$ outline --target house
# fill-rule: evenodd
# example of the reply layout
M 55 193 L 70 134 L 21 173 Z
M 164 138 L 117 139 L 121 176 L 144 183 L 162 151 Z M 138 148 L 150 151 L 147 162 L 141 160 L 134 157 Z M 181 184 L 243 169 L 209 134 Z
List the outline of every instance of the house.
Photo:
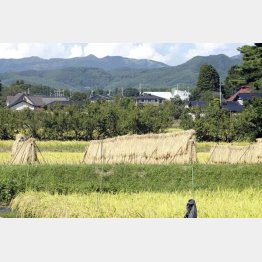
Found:
M 189 100 L 190 92 L 189 92 L 185 90 L 178 90 L 178 88 L 173 88 L 171 92 L 172 92 L 172 97 L 174 98 L 175 96 L 179 96 L 179 98 L 183 101 L 187 101 Z
M 240 113 L 244 110 L 244 106 L 235 101 L 225 101 L 227 102 L 223 103 L 221 107 L 224 109 L 225 109 L 230 112 L 235 113 Z
M 237 100 L 237 96 L 240 94 L 246 93 L 250 93 L 252 92 L 252 88 L 249 86 L 244 86 L 240 87 L 236 93 L 226 100 L 229 101 L 235 101 Z
M 6 102 L 6 106 L 11 109 L 16 110 L 21 110 L 27 108 L 31 109 L 32 110 L 43 110 L 45 106 L 46 106 L 57 103 L 57 104 L 62 103 L 69 103 L 69 99 L 65 97 L 57 96 L 37 96 L 29 95 L 25 93 L 18 93 L 14 96 L 8 96 Z
M 112 101 L 113 99 L 113 97 L 109 95 L 108 94 L 104 95 L 97 94 L 93 91 L 89 97 L 89 100 L 92 102 L 100 100 L 101 101 Z
M 135 97 L 136 102 L 137 106 L 138 104 L 143 105 L 149 105 L 147 104 L 154 105 L 160 105 L 164 103 L 162 102 L 166 100 L 165 99 L 161 97 L 149 94 L 147 94 L 145 93 Z
M 185 107 L 185 108 L 194 107 L 200 107 L 202 108 L 207 106 L 209 104 L 205 101 L 196 100 L 192 101 L 188 101 Z
M 171 92 L 150 92 L 147 91 L 143 92 L 143 94 L 147 94 L 157 96 L 162 98 L 166 100 L 170 100 L 174 97 L 173 96 Z
M 239 93 L 235 98 L 234 102 L 235 101 L 237 101 L 240 105 L 244 105 L 244 102 L 252 99 L 256 97 L 258 98 L 262 98 L 262 93 Z

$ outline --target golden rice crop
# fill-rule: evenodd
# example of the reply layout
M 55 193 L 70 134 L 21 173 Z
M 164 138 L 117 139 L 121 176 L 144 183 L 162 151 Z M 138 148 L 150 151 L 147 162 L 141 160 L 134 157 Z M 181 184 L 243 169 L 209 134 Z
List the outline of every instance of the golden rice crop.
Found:
M 80 163 L 81 158 L 83 157 L 83 153 L 81 152 L 42 152 L 40 155 L 38 152 L 38 158 L 40 162 L 40 163 L 55 164 L 76 164 Z M 11 153 L 5 152 L 0 152 L 0 164 L 7 164 L 10 162 L 11 158 Z
M 83 152 L 84 149 L 88 142 L 86 141 L 74 141 L 76 140 L 70 141 L 63 141 L 52 140 L 48 141 L 36 141 L 37 144 L 40 150 L 43 151 L 68 152 Z M 14 140 L 0 140 L 0 152 L 10 152 L 14 142 Z
M 59 218 L 131 218 L 182 218 L 186 211 L 186 203 L 191 196 L 191 192 L 163 193 L 144 192 L 131 194 L 125 193 L 112 194 L 108 193 L 92 193 L 84 195 L 82 194 L 60 195 L 57 194 L 53 195 L 43 192 L 27 192 L 18 195 L 11 203 L 11 208 L 21 217 Z M 223 191 L 223 190 L 212 191 L 204 190 L 195 192 L 195 198 L 197 203 L 198 217 L 203 218 L 262 218 L 262 209 L 261 202 L 262 192 L 256 189 L 249 188 L 240 192 L 232 190 Z

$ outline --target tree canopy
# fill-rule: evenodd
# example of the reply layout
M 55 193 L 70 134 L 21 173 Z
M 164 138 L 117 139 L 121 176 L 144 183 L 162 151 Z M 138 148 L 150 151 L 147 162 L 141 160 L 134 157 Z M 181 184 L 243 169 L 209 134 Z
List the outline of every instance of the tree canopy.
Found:
M 220 78 L 218 73 L 215 68 L 211 65 L 207 64 L 201 66 L 198 78 L 197 85 L 196 89 L 193 92 L 193 98 L 196 99 L 202 98 L 203 99 L 209 99 L 213 97 L 213 93 L 215 92 L 219 92 Z
M 262 46 L 260 43 L 256 43 L 253 47 L 248 45 L 243 46 L 238 49 L 243 56 L 243 61 L 242 65 L 237 66 L 233 66 L 229 71 L 228 76 L 225 81 L 225 96 L 228 97 L 234 93 L 240 86 L 245 85 L 249 85 L 253 87 L 254 91 L 262 92 Z

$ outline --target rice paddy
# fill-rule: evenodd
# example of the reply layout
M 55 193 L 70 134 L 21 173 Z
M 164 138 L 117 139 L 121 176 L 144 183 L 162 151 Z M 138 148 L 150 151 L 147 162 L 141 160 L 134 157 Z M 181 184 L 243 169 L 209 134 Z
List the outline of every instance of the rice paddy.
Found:
M 119 193 L 117 194 L 103 193 L 75 194 L 65 195 L 52 194 L 44 192 L 28 192 L 20 194 L 12 201 L 11 206 L 16 213 L 18 217 L 51 218 L 183 218 L 186 211 L 185 207 L 188 200 L 191 196 L 191 191 L 186 192 L 166 193 L 143 192 L 130 194 L 128 193 Z M 197 204 L 199 218 L 262 218 L 262 212 L 261 199 L 262 195 L 261 191 L 250 188 L 242 191 L 226 190 L 218 190 L 214 192 L 205 190 L 195 192 L 195 197 Z
M 97 172 L 103 168 L 99 165 L 79 165 L 83 157 L 87 141 L 41 141 L 36 143 L 42 153 L 37 155 L 42 165 L 29 167 L 23 166 L 9 166 L 13 141 L 0 141 L 0 177 L 1 198 L 4 203 L 9 203 L 12 198 L 11 207 L 16 217 L 98 217 L 149 218 L 182 218 L 186 211 L 186 204 L 192 194 L 190 190 L 191 184 L 191 166 L 185 165 L 137 165 L 119 164 L 105 166 L 102 173 Z M 258 218 L 262 217 L 262 207 L 260 201 L 262 195 L 261 184 L 262 170 L 261 165 L 200 165 L 208 162 L 210 148 L 217 143 L 210 142 L 196 143 L 197 157 L 199 165 L 195 165 L 196 179 L 196 187 L 195 198 L 197 202 L 198 214 L 199 218 L 254 217 Z M 102 193 L 97 192 L 101 173 L 104 177 L 103 180 Z M 233 144 L 243 146 L 248 145 L 247 141 Z

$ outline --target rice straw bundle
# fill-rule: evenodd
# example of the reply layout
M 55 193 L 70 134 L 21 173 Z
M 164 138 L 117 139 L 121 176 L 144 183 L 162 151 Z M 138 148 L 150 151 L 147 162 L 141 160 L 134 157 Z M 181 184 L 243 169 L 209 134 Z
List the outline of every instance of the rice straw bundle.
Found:
M 195 130 L 190 130 L 186 131 L 164 134 L 133 135 L 120 136 L 103 140 L 95 140 L 90 142 L 86 148 L 86 150 L 82 162 L 90 164 L 95 163 L 108 163 L 112 164 L 119 163 L 148 164 L 189 163 L 193 163 L 197 162 L 196 156 L 195 139 Z
M 35 143 L 35 139 L 31 138 L 27 139 L 24 137 L 20 135 L 17 135 L 16 137 L 16 141 L 15 141 L 13 146 L 12 149 L 11 159 L 10 163 L 13 164 L 32 164 L 39 163 L 39 161 L 37 157 L 37 148 Z
M 251 144 L 248 146 L 223 145 L 217 145 L 211 148 L 210 155 L 210 159 L 209 159 L 211 163 L 228 163 L 232 164 L 245 163 L 262 163 L 262 139 L 257 139 L 257 143 Z

